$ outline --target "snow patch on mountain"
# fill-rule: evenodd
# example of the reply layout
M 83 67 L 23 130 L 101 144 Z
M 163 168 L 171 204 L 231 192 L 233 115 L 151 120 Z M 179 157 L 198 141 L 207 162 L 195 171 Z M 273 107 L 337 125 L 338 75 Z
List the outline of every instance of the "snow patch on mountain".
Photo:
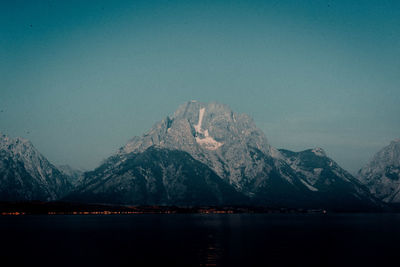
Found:
M 299 180 L 310 190 L 313 191 L 318 191 L 318 189 L 312 186 L 302 179 Z
M 210 136 L 208 130 L 203 130 L 202 127 L 202 123 L 204 114 L 206 109 L 204 108 L 200 108 L 199 113 L 199 117 L 198 122 L 194 127 L 197 135 L 196 138 L 196 142 L 204 147 L 209 150 L 216 150 L 224 144 L 219 142 L 218 142 Z
M 201 133 L 201 134 L 203 133 L 201 128 L 202 124 L 203 117 L 205 112 L 205 108 L 200 108 L 199 113 L 198 123 L 195 125 L 194 126 L 195 129 L 197 133 Z

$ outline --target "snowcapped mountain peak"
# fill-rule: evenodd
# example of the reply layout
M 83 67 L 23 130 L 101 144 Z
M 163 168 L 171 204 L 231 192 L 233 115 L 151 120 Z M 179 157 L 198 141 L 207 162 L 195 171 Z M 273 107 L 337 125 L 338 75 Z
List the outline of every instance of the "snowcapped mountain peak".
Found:
M 187 151 L 208 153 L 206 151 L 225 153 L 221 150 L 228 149 L 232 144 L 251 146 L 256 148 L 270 155 L 270 147 L 266 138 L 263 132 L 257 128 L 252 119 L 248 115 L 234 113 L 228 106 L 217 103 L 206 103 L 189 101 L 179 107 L 171 117 L 167 117 L 160 122 L 154 125 L 152 129 L 141 137 L 135 137 L 128 142 L 124 147 L 120 149 L 120 153 L 142 152 L 150 146 L 156 146 Z
M 254 122 L 248 115 L 235 113 L 226 105 L 214 102 L 208 103 L 189 101 L 180 106 L 171 117 L 167 117 L 160 122 L 156 124 L 145 134 L 141 137 L 134 137 L 123 147 L 119 151 L 118 155 L 122 157 L 131 153 L 140 153 L 153 146 L 156 147 L 188 152 L 195 159 L 210 166 L 215 172 L 223 178 L 229 179 L 234 184 L 240 188 L 240 179 L 245 176 L 250 179 L 264 168 L 260 166 L 255 168 L 254 164 L 265 164 L 260 162 L 254 163 L 253 157 L 258 153 L 261 153 L 267 157 L 274 158 L 279 156 L 279 151 L 273 149 L 269 144 L 263 132 L 257 128 Z
M 194 127 L 200 123 L 198 122 L 202 122 L 203 126 L 208 125 L 210 121 L 210 117 L 227 118 L 231 118 L 234 113 L 227 105 L 221 104 L 216 102 L 206 103 L 195 101 L 189 101 L 180 106 L 173 114 L 172 119 L 177 120 L 184 119 L 188 120 L 190 124 Z

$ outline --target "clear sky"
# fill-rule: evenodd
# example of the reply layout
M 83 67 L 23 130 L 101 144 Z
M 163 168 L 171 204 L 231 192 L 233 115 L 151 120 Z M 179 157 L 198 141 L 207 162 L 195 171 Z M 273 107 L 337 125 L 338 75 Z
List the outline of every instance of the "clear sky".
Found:
M 55 164 L 69 164 L 74 167 L 89 169 L 93 168 L 133 136 L 143 134 L 155 123 L 174 111 L 180 104 L 193 99 L 206 102 L 215 101 L 229 105 L 234 111 L 251 115 L 273 146 L 297 151 L 318 146 L 324 148 L 331 157 L 344 167 L 353 172 L 360 168 L 374 153 L 394 139 L 400 137 L 400 1 L 332 1 L 148 1 L 36 1 L 0 0 L 0 131 L 12 136 L 29 138 L 37 148 Z

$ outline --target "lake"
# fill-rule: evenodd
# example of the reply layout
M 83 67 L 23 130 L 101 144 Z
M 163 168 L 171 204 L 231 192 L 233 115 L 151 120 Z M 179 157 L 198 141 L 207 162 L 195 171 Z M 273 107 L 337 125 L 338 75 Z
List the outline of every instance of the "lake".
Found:
M 394 214 L 216 214 L 138 214 L 136 215 L 42 215 L 0 216 L 1 258 L 1 266 L 31 266 L 38 264 L 42 266 L 267 266 L 387 266 L 391 261 L 400 262 L 398 255 L 400 247 L 400 215 Z

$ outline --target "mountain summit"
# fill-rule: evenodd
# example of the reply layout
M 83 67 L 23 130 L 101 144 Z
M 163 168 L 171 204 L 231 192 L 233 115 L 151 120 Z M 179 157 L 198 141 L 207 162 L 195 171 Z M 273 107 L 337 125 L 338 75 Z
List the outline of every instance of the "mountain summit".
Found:
M 65 195 L 72 187 L 65 176 L 42 155 L 34 148 L 30 141 L 20 138 L 12 138 L 0 133 L 0 201 L 15 201 L 38 200 L 56 200 Z
M 366 185 L 375 196 L 385 202 L 392 203 L 400 203 L 400 139 L 396 139 L 387 146 L 375 154 L 369 163 L 359 171 L 358 176 L 361 182 Z
M 136 204 L 180 205 L 225 204 L 257 205 L 348 209 L 372 207 L 378 205 L 366 188 L 326 156 L 325 152 L 320 148 L 298 153 L 285 150 L 280 151 L 272 147 L 263 133 L 248 115 L 234 113 L 228 106 L 216 103 L 205 103 L 190 101 L 179 107 L 172 116 L 168 116 L 156 124 L 141 137 L 134 137 L 124 146 L 95 170 L 84 175 L 80 184 L 70 197 L 90 202 L 110 202 Z M 200 192 L 207 194 L 212 201 L 206 201 Z
M 277 156 L 279 152 L 270 146 L 263 132 L 259 130 L 249 116 L 235 113 L 225 105 L 214 103 L 207 104 L 194 101 L 190 101 L 179 107 L 172 117 L 167 117 L 163 120 L 155 125 L 151 130 L 140 138 L 136 137 L 129 141 L 120 151 L 121 156 L 131 153 L 136 153 L 143 152 L 151 146 L 188 152 L 194 158 L 207 165 L 212 169 L 222 178 L 240 190 L 245 184 L 245 179 L 251 179 L 257 176 L 260 171 L 264 172 L 266 167 L 263 161 L 254 161 L 254 154 L 259 152 L 268 157 L 272 158 L 273 153 Z

